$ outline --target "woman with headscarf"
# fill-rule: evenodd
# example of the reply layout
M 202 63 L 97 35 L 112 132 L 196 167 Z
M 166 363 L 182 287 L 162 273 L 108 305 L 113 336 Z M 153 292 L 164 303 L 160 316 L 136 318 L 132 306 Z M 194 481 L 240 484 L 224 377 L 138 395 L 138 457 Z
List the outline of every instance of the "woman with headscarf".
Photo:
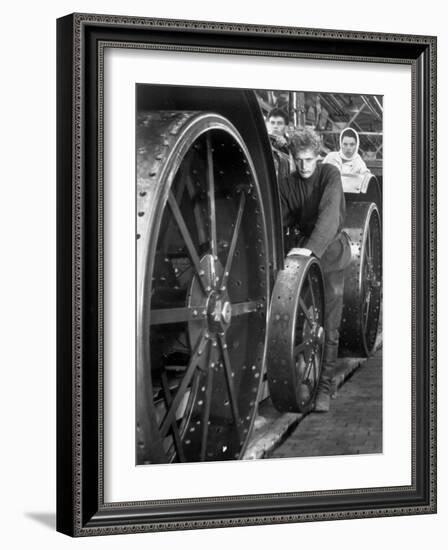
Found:
M 340 150 L 328 154 L 323 161 L 323 163 L 329 163 L 335 165 L 340 171 L 342 176 L 353 176 L 362 175 L 369 171 L 365 163 L 358 152 L 359 146 L 359 135 L 353 128 L 345 128 L 341 133 L 339 138 L 340 144 Z

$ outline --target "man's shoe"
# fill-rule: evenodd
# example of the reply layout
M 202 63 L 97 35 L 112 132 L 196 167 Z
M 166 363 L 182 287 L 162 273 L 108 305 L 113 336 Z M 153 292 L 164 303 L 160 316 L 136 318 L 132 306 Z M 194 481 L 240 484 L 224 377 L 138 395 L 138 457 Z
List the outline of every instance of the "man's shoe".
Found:
M 331 398 L 335 396 L 335 392 L 333 386 L 332 380 L 328 378 L 321 378 L 319 383 L 317 395 L 314 406 L 314 412 L 327 412 L 330 410 L 330 406 Z
M 330 401 L 331 399 L 329 393 L 323 392 L 324 391 L 319 391 L 315 401 L 314 410 L 316 412 L 328 412 L 330 409 Z

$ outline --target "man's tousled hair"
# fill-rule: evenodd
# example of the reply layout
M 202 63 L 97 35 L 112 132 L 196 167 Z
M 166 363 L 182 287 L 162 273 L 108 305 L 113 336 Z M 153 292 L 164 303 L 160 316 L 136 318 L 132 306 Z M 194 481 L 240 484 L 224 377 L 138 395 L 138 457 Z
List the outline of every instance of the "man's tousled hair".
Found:
M 307 150 L 311 150 L 317 155 L 319 154 L 321 147 L 320 137 L 313 129 L 309 128 L 305 128 L 305 129 L 297 131 L 291 136 L 290 145 L 291 151 L 295 154 L 301 151 Z

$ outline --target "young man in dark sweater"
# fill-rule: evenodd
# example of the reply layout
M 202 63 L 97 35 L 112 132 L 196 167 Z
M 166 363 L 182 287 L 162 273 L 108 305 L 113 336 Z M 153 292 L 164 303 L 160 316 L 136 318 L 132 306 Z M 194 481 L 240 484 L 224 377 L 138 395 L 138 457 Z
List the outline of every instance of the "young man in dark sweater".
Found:
M 330 397 L 336 393 L 333 383 L 334 369 L 338 353 L 339 335 L 343 303 L 344 271 L 351 259 L 351 251 L 348 237 L 342 232 L 345 216 L 345 202 L 339 170 L 333 165 L 319 163 L 320 138 L 312 129 L 306 129 L 293 135 L 290 141 L 290 146 L 295 162 L 297 170 L 280 182 L 280 194 L 282 207 L 283 225 L 294 228 L 298 234 L 298 248 L 291 249 L 287 255 L 315 255 L 321 262 L 324 276 L 326 303 L 324 325 L 326 335 L 322 373 L 315 404 L 315 411 L 326 412 L 330 407 Z

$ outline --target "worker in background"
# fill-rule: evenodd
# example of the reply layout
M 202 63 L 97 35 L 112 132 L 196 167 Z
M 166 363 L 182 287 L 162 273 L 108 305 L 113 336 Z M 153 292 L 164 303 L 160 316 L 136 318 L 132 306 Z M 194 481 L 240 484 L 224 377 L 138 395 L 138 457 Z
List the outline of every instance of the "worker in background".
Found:
M 288 127 L 289 121 L 288 116 L 285 111 L 279 108 L 273 108 L 269 113 L 267 119 L 267 127 L 268 133 L 272 146 L 289 156 L 289 139 L 286 132 Z
M 340 150 L 328 154 L 323 161 L 323 163 L 332 164 L 338 168 L 342 176 L 354 176 L 363 175 L 369 171 L 364 161 L 358 153 L 359 145 L 359 135 L 353 128 L 345 128 L 341 133 L 339 138 L 340 144 Z
M 294 134 L 290 140 L 290 148 L 295 161 L 297 170 L 279 182 L 279 186 L 282 209 L 283 225 L 294 229 L 299 232 L 299 248 L 292 248 L 287 255 L 313 255 L 320 259 L 324 277 L 326 303 L 324 325 L 326 335 L 322 371 L 315 404 L 315 411 L 326 412 L 330 407 L 330 398 L 335 396 L 336 390 L 334 378 L 339 342 L 339 331 L 341 322 L 343 302 L 344 271 L 351 259 L 351 252 L 348 237 L 343 231 L 345 215 L 345 201 L 339 169 L 332 165 L 319 163 L 320 139 L 314 130 L 308 128 Z

